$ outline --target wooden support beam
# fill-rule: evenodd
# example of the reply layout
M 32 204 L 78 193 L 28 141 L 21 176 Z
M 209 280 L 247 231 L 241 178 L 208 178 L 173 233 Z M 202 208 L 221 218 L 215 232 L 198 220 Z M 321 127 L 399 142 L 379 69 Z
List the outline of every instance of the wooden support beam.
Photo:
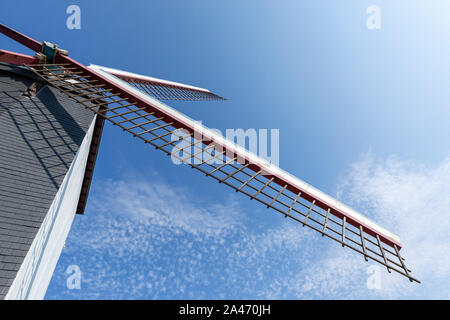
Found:
M 378 244 L 379 247 L 384 261 L 386 267 L 389 273 L 391 273 L 391 271 L 388 265 L 388 261 L 387 261 L 383 246 L 382 245 L 380 239 L 378 235 L 376 235 L 377 240 Z M 407 271 L 406 269 L 405 271 Z
M 361 241 L 361 247 L 362 245 L 365 261 L 368 261 L 366 247 L 365 245 L 364 234 L 362 226 L 361 225 L 359 226 Z
M 345 245 L 345 238 L 346 222 L 346 216 L 343 217 L 342 232 L 342 247 L 346 246 Z
M 323 225 L 322 236 L 324 236 L 326 231 L 328 220 L 328 219 L 330 212 L 330 208 L 328 208 L 324 223 Z
M 274 180 L 274 177 L 273 177 L 265 183 L 254 195 L 250 197 L 251 200 L 255 198 Z
M 303 222 L 303 228 L 306 225 L 311 212 L 312 212 L 312 210 L 315 204 L 316 200 L 314 199 L 311 204 L 311 206 L 310 206 L 306 216 L 305 217 L 304 221 Z
M 278 193 L 275 198 L 274 197 L 272 201 L 267 207 L 267 208 L 272 207 L 273 204 L 284 191 L 287 187 L 287 185 L 285 185 Z
M 213 170 L 212 171 L 207 173 L 206 176 L 208 176 L 221 169 L 225 166 L 235 161 L 236 159 L 236 157 L 233 158 L 229 160 L 230 161 L 225 162 L 218 167 Z
M 262 170 L 260 170 L 254 174 L 246 181 L 235 191 L 237 192 L 239 191 L 245 186 L 252 180 L 261 173 Z
M 219 179 L 219 183 L 221 183 L 225 181 L 232 176 L 233 176 L 244 169 L 250 165 L 250 163 L 246 163 L 248 164 L 243 165 L 239 168 L 230 174 L 228 175 L 224 178 L 220 180 Z

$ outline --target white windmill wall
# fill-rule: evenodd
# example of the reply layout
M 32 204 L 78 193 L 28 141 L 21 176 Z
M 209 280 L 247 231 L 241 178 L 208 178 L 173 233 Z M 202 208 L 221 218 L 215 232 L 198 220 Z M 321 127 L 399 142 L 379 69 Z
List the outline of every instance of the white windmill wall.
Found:
M 8 292 L 4 299 L 43 299 L 67 237 L 75 215 L 81 190 L 96 119 L 94 118 L 86 135 L 68 171 L 38 232 Z

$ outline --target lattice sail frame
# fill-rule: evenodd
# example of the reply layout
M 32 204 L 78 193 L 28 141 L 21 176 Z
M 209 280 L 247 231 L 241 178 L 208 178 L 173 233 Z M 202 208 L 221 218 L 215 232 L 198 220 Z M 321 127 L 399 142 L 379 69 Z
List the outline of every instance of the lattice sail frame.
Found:
M 280 185 L 275 176 L 256 165 L 244 157 L 239 157 L 238 153 L 231 151 L 204 134 L 202 127 L 195 131 L 189 131 L 187 127 L 177 126 L 165 116 L 156 111 L 148 112 L 148 106 L 141 106 L 136 102 L 130 102 L 128 98 L 123 98 L 111 88 L 107 88 L 89 75 L 69 63 L 53 65 L 28 65 L 28 67 L 48 83 L 57 88 L 84 106 L 127 132 L 193 168 L 247 196 L 288 217 L 318 232 L 323 236 L 330 238 L 363 255 L 366 261 L 372 260 L 386 267 L 389 272 L 394 271 L 405 276 L 411 281 L 420 282 L 410 275 L 411 270 L 406 267 L 404 259 L 400 254 L 400 248 L 396 243 L 386 244 L 386 237 L 382 241 L 379 233 L 371 234 L 367 225 L 350 223 L 346 215 L 338 216 L 332 206 L 325 209 L 317 204 L 316 198 L 309 201 L 307 195 L 302 192 L 292 192 L 288 184 Z M 100 68 L 95 71 L 109 77 Z M 183 147 L 179 147 L 181 142 L 185 143 Z
M 110 122 L 169 155 L 245 195 L 262 203 L 280 213 L 322 234 L 363 255 L 366 261 L 372 260 L 386 267 L 389 272 L 394 271 L 405 276 L 412 282 L 421 282 L 410 275 L 411 270 L 405 266 L 405 261 L 400 254 L 401 245 L 399 238 L 343 204 L 276 167 L 267 164 L 257 157 L 221 137 L 215 136 L 179 112 L 163 104 L 155 98 L 123 81 L 127 81 L 95 67 L 89 68 L 74 60 L 61 51 L 54 56 L 54 63 L 36 64 L 36 58 L 24 55 L 14 56 L 7 52 L 5 56 L 16 63 L 20 61 L 49 84 L 54 86 L 84 106 Z M 0 23 L 0 32 L 36 52 L 40 52 L 43 44 Z M 180 149 L 177 144 L 184 140 L 193 151 L 185 159 L 177 154 Z M 185 132 L 172 141 L 172 136 L 184 130 Z M 205 160 L 204 155 L 210 157 Z
M 211 101 L 226 100 L 226 99 L 215 94 L 204 88 L 187 85 L 176 82 L 164 80 L 152 77 L 144 76 L 133 73 L 111 68 L 94 65 L 88 67 L 98 70 L 100 69 L 109 73 L 124 81 L 150 96 L 159 100 L 171 100 L 194 101 Z

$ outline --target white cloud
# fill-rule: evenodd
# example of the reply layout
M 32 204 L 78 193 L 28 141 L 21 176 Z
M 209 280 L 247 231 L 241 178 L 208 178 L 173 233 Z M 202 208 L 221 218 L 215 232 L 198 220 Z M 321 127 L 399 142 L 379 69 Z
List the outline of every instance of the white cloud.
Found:
M 317 261 L 305 271 L 311 281 L 312 290 L 325 296 L 347 298 L 448 298 L 450 283 L 450 158 L 446 159 L 436 167 L 432 168 L 400 161 L 394 157 L 383 160 L 368 154 L 352 166 L 339 189 L 339 194 L 344 201 L 366 213 L 381 225 L 400 235 L 403 247 L 402 252 L 415 277 L 422 281 L 421 285 L 408 283 L 404 277 L 394 274 L 388 274 L 383 268 L 381 286 L 380 290 L 368 290 L 361 285 L 368 276 L 361 260 L 356 256 L 346 257 L 347 253 L 336 256 L 334 249 L 330 249 L 326 258 Z M 314 276 L 319 273 L 326 276 Z
M 369 264 L 359 255 L 329 240 L 322 240 L 320 235 L 285 218 L 274 219 L 274 225 L 257 229 L 260 219 L 269 219 L 269 211 L 255 204 L 258 215 L 256 221 L 244 212 L 238 195 L 216 203 L 200 203 L 197 197 L 184 188 L 169 186 L 164 183 L 139 179 L 110 180 L 97 184 L 91 197 L 89 216 L 77 219 L 49 291 L 49 298 L 62 296 L 72 298 L 206 298 L 210 299 L 235 298 L 405 298 L 412 297 L 449 298 L 450 257 L 449 252 L 450 158 L 433 169 L 407 164 L 393 158 L 378 160 L 369 155 L 354 164 L 346 175 L 346 184 L 339 187 L 339 193 L 346 203 L 353 205 L 382 225 L 400 235 L 404 246 L 403 253 L 415 276 L 423 281 L 422 285 L 411 284 L 404 277 L 381 270 L 381 289 L 369 290 L 366 284 Z M 65 290 L 64 265 L 79 264 L 83 272 L 82 291 Z

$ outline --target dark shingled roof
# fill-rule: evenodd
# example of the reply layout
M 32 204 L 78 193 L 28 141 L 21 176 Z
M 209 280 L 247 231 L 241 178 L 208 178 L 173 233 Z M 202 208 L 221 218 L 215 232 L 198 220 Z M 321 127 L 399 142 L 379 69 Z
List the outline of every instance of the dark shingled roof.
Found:
M 24 69 L 0 63 L 0 299 L 4 298 L 17 273 L 22 262 L 49 208 L 94 117 L 92 112 L 82 107 L 53 87 L 43 86 L 34 97 L 27 97 L 22 95 L 36 79 L 34 75 Z

